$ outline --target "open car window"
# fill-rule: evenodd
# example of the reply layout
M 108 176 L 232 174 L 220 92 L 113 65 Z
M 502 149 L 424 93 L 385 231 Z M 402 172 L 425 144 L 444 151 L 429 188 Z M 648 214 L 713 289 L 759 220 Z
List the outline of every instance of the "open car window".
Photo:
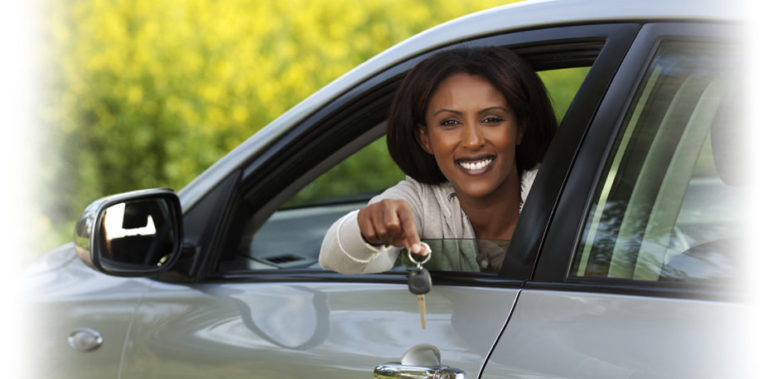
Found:
M 332 223 L 350 211 L 364 207 L 372 196 L 406 178 L 390 157 L 386 145 L 385 137 L 381 136 L 323 173 L 300 189 L 275 212 L 257 230 L 251 231 L 247 226 L 240 239 L 236 253 L 232 258 L 221 262 L 219 271 L 239 271 L 289 269 L 321 269 L 317 261 L 323 237 Z M 434 241 L 436 249 L 450 251 L 454 254 L 480 254 L 476 265 L 452 265 L 446 260 L 436 259 L 427 267 L 440 271 L 498 271 L 509 241 L 493 242 L 469 240 Z M 550 95 L 558 121 L 562 118 L 587 74 L 590 67 L 575 67 L 538 71 Z M 404 269 L 411 263 L 401 259 L 394 269 Z M 383 134 L 384 123 L 372 127 Z M 484 254 L 492 249 L 493 253 Z
M 303 188 L 287 202 L 282 205 L 281 209 L 348 203 L 352 203 L 356 201 L 366 201 L 373 196 L 394 185 L 403 178 L 403 173 L 391 159 L 388 152 L 385 137 L 381 137 L 332 168 Z M 539 75 L 549 91 L 558 122 L 560 121 L 571 102 L 577 90 L 587 74 L 589 67 L 577 67 L 573 68 L 540 71 Z

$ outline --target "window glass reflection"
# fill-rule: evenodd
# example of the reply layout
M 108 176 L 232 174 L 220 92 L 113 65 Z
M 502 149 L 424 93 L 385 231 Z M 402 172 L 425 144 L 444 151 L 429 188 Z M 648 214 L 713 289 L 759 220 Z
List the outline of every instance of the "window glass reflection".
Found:
M 719 44 L 668 42 L 661 45 L 646 74 L 614 150 L 612 161 L 603 175 L 601 187 L 597 192 L 571 273 L 575 276 L 653 281 L 733 281 L 736 277 L 740 240 L 738 234 L 744 190 L 739 179 L 738 138 L 734 138 L 742 127 L 734 68 L 728 65 L 730 53 Z

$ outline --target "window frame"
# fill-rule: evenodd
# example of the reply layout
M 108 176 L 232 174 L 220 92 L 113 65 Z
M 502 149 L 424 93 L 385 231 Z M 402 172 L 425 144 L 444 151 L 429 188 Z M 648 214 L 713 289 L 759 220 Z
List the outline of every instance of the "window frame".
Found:
M 594 197 L 599 196 L 601 175 L 612 160 L 612 151 L 620 136 L 621 128 L 631 109 L 632 103 L 646 73 L 662 41 L 703 42 L 727 43 L 738 39 L 738 25 L 724 23 L 671 22 L 647 23 L 642 28 L 607 93 L 606 97 L 586 135 L 586 139 L 577 156 L 555 213 L 553 223 L 545 238 L 541 254 L 534 273 L 533 279 L 529 284 L 529 288 L 632 294 L 652 296 L 717 299 L 734 299 L 734 291 L 714 286 L 682 282 L 645 282 L 626 279 L 583 277 L 570 276 L 571 266 L 581 241 L 583 231 L 589 222 L 589 214 Z
M 306 118 L 252 160 L 242 164 L 239 171 L 242 175 L 235 184 L 219 218 L 209 219 L 210 244 L 201 249 L 199 262 L 192 266 L 192 276 L 198 281 L 242 280 L 254 281 L 333 280 L 339 281 L 404 282 L 404 276 L 398 273 L 387 273 L 372 275 L 342 275 L 326 271 L 300 269 L 261 270 L 249 272 L 217 272 L 216 268 L 225 251 L 238 242 L 241 232 L 237 226 L 242 220 L 243 214 L 257 215 L 265 220 L 302 185 L 310 181 L 307 176 L 317 177 L 319 167 L 329 167 L 376 138 L 378 134 L 371 135 L 370 130 L 348 130 L 341 127 L 350 123 L 338 122 L 351 114 L 366 114 L 366 106 L 378 107 L 382 98 L 389 102 L 394 88 L 403 73 L 434 50 L 404 61 L 372 77 Z M 551 186 L 550 190 L 529 197 L 528 213 L 543 216 L 523 218 L 519 227 L 527 231 L 512 240 L 526 250 L 525 269 L 519 270 L 505 266 L 499 274 L 455 273 L 432 275 L 436 284 L 469 284 L 493 286 L 519 286 L 532 275 L 538 248 L 566 174 L 583 134 L 640 26 L 633 23 L 556 26 L 508 33 L 459 42 L 441 49 L 462 46 L 498 45 L 511 47 L 523 55 L 537 54 L 536 46 L 565 46 L 575 41 L 599 42 L 602 46 L 596 59 L 587 57 L 580 58 L 593 60 L 592 66 L 562 122 L 558 140 L 567 148 L 547 156 L 539 174 L 539 179 L 533 189 Z M 296 152 L 313 149 L 321 159 L 308 158 Z M 330 146 L 322 136 L 332 135 L 343 142 Z M 315 167 L 307 167 L 307 161 L 322 162 Z M 342 130 L 347 134 L 339 135 L 334 132 Z M 557 62 L 548 69 L 559 68 Z M 344 148 L 338 154 L 339 146 Z M 537 70 L 545 69 L 538 65 Z

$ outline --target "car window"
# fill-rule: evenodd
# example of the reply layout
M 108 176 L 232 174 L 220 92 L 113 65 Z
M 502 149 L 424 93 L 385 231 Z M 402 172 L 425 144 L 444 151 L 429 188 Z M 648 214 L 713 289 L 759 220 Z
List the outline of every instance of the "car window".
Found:
M 385 137 L 381 137 L 375 141 L 332 168 L 302 189 L 290 200 L 280 208 L 284 209 L 334 203 L 352 202 L 356 200 L 367 200 L 403 179 L 403 173 L 391 159 L 388 152 Z M 558 122 L 562 119 L 576 92 L 589 70 L 588 66 L 562 69 L 541 71 L 538 73 L 550 94 Z
M 510 242 L 509 240 L 480 239 L 465 239 L 461 238 L 447 239 L 424 239 L 423 242 L 429 245 L 432 252 L 428 260 L 421 262 L 424 267 L 431 271 L 476 272 L 494 273 L 499 271 L 501 267 Z M 394 270 L 403 270 L 416 267 L 416 262 L 407 250 L 401 250 L 400 254 L 394 265 Z
M 242 269 L 311 268 L 320 268 L 317 260 L 322 239 L 332 223 L 350 211 L 364 207 L 370 198 L 403 179 L 403 173 L 391 159 L 387 151 L 385 137 L 380 137 L 327 171 L 300 190 L 266 221 L 254 236 L 245 235 L 236 261 L 228 263 Z
M 740 238 L 738 232 L 743 210 L 739 201 L 744 194 L 736 158 L 739 123 L 735 83 L 736 70 L 729 65 L 726 50 L 717 43 L 666 41 L 659 45 L 625 120 L 611 159 L 601 177 L 571 270 L 572 278 L 605 278 L 642 281 L 731 281 L 736 279 Z
M 220 270 L 242 270 L 320 268 L 317 260 L 322 240 L 327 230 L 333 222 L 348 212 L 365 206 L 370 198 L 406 177 L 391 159 L 387 150 L 385 137 L 381 137 L 351 155 L 306 185 L 287 201 L 254 233 L 247 232 L 242 237 L 234 259 L 221 262 Z M 540 71 L 540 76 L 550 94 L 558 120 L 562 118 L 588 71 L 590 67 L 575 67 L 563 69 Z M 507 246 L 508 241 L 460 241 L 435 242 L 441 248 L 450 245 L 451 249 L 445 248 L 458 254 L 464 251 L 494 251 Z M 451 266 L 435 259 L 431 267 L 438 270 L 450 270 Z M 403 256 L 394 269 L 403 269 L 411 263 Z M 454 266 L 452 270 L 463 270 Z
M 346 203 L 358 201 L 366 201 L 374 195 L 395 184 L 403 178 L 403 173 L 391 159 L 387 149 L 385 137 L 381 137 L 332 168 L 303 188 L 292 198 L 280 208 L 285 209 L 302 207 L 326 205 L 332 203 Z

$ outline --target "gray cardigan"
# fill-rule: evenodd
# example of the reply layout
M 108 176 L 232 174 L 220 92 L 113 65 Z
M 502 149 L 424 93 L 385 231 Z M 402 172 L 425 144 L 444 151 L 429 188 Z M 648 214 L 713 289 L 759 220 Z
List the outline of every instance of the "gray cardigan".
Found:
M 425 185 L 407 176 L 406 179 L 371 199 L 369 204 L 385 199 L 405 199 L 411 207 L 419 236 L 423 239 L 475 239 L 475 234 L 469 219 L 461 208 L 452 185 L 448 182 L 438 185 Z M 402 248 L 394 247 L 383 249 L 375 248 L 364 241 L 357 222 L 357 211 L 352 211 L 334 223 L 327 232 L 323 241 L 318 263 L 324 268 L 342 273 L 372 273 L 389 271 L 394 265 Z M 524 202 L 538 170 L 534 169 L 523 173 L 521 181 L 521 197 Z

